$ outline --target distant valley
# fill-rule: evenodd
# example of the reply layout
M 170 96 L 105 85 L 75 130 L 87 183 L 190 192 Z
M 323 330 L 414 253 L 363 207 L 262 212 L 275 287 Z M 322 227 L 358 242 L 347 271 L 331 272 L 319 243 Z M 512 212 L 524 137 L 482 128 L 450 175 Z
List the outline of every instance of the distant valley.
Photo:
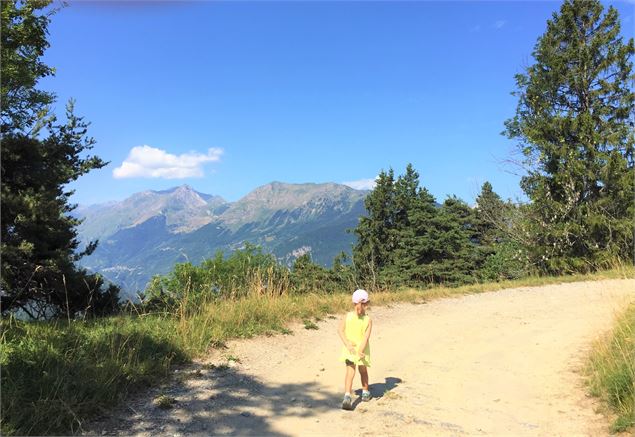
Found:
M 350 230 L 356 226 L 360 217 L 365 213 L 364 200 L 368 192 L 333 183 L 317 184 L 292 184 L 273 182 L 255 189 L 237 202 L 227 202 L 221 197 L 198 192 L 185 185 L 162 191 L 146 191 L 137 193 L 122 201 L 79 207 L 74 211 L 75 215 L 84 219 L 78 230 L 83 243 L 99 238 L 99 246 L 92 255 L 81 260 L 79 264 L 92 271 L 99 272 L 106 278 L 122 287 L 122 297 L 131 297 L 143 289 L 153 275 L 169 273 L 176 262 L 189 262 L 196 264 L 220 251 L 227 253 L 243 247 L 246 242 L 261 246 L 265 251 L 273 253 L 281 262 L 290 264 L 299 256 L 309 252 L 314 262 L 324 265 L 330 265 L 334 257 L 342 251 L 350 253 L 356 237 Z

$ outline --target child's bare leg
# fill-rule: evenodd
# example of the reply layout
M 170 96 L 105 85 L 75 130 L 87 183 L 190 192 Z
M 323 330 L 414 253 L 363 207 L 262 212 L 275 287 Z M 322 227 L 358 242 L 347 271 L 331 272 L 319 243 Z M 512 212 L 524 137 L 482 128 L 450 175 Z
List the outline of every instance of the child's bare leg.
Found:
M 352 385 L 355 374 L 355 364 L 347 361 L 346 364 L 345 386 L 345 393 L 351 393 L 352 389 Z
M 359 365 L 358 367 L 361 379 L 362 389 L 368 391 L 369 389 L 369 378 L 367 368 L 366 366 Z

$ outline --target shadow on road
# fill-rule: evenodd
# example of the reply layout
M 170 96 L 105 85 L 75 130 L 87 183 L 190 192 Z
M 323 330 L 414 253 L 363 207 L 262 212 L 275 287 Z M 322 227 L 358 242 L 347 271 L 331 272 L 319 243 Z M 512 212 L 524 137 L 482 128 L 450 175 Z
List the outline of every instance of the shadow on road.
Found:
M 369 390 L 371 393 L 373 399 L 379 399 L 383 397 L 386 393 L 395 388 L 398 384 L 402 382 L 401 378 L 391 377 L 386 377 L 384 383 L 377 383 L 369 384 Z M 357 389 L 354 393 L 358 396 L 353 403 L 353 410 L 362 402 L 361 399 L 362 389 Z
M 160 390 L 154 390 L 136 401 L 132 400 L 118 412 L 113 412 L 111 417 L 93 423 L 88 434 L 133 435 L 179 434 L 184 435 L 212 435 L 283 436 L 287 435 L 272 428 L 270 424 L 272 418 L 281 416 L 307 418 L 340 408 L 342 397 L 316 382 L 292 384 L 268 385 L 234 368 L 210 369 L 200 368 L 182 380 Z M 151 403 L 160 394 L 176 400 L 171 409 L 161 409 Z M 383 387 L 388 384 L 378 384 Z
M 384 383 L 374 383 L 369 385 L 369 390 L 374 398 L 381 398 L 384 394 L 398 386 L 398 384 L 402 382 L 402 379 L 395 377 L 386 377 Z M 361 389 L 356 391 L 361 395 Z

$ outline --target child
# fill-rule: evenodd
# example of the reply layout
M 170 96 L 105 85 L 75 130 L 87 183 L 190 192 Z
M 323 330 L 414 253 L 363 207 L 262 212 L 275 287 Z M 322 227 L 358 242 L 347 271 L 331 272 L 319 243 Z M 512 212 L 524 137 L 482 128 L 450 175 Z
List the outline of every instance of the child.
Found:
M 345 388 L 345 394 L 342 404 L 342 408 L 346 410 L 352 410 L 352 401 L 351 392 L 356 366 L 359 368 L 362 386 L 362 401 L 369 401 L 371 397 L 368 384 L 369 380 L 367 369 L 370 365 L 370 349 L 369 340 L 371 333 L 372 323 L 366 312 L 369 302 L 369 298 L 368 294 L 365 290 L 359 289 L 353 293 L 352 299 L 355 310 L 348 313 L 341 321 L 338 332 L 341 339 L 344 344 L 341 355 L 340 360 L 346 363 Z

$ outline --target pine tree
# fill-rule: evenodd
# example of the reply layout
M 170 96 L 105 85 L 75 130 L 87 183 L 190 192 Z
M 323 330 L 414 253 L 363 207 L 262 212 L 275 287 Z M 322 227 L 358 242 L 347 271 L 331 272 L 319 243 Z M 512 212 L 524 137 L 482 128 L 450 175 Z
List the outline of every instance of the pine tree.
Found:
M 539 39 L 532 54 L 536 62 L 516 77 L 518 105 L 515 117 L 506 122 L 506 134 L 519 142 L 528 174 L 521 179 L 521 186 L 531 201 L 525 232 L 529 234 L 531 242 L 527 248 L 533 252 L 534 261 L 544 270 L 551 272 L 595 269 L 618 257 L 633 262 L 633 218 L 635 214 L 634 147 L 633 118 L 635 99 L 631 58 L 634 52 L 633 38 L 625 43 L 621 37 L 618 12 L 611 6 L 603 16 L 603 5 L 597 0 L 567 0 L 548 22 L 546 31 Z
M 71 317 L 81 311 L 92 314 L 103 314 L 115 310 L 118 305 L 118 290 L 114 285 L 102 290 L 103 279 L 77 268 L 74 264 L 80 257 L 91 253 L 96 247 L 96 242 L 90 244 L 80 253 L 75 227 L 81 222 L 69 215 L 75 206 L 68 202 L 73 192 L 65 189 L 67 184 L 93 169 L 104 167 L 106 163 L 94 156 L 79 157 L 92 148 L 95 141 L 86 136 L 87 124 L 73 113 L 73 101 L 68 104 L 65 124 L 59 124 L 55 116 L 48 113 L 48 107 L 54 100 L 54 94 L 35 89 L 38 79 L 52 74 L 52 69 L 41 62 L 41 57 L 48 46 L 46 38 L 51 12 L 44 14 L 37 12 L 49 6 L 50 1 L 2 1 L 2 36 L 1 180 L 1 256 L 0 306 L 3 314 L 14 309 L 20 309 L 35 318 L 66 315 Z M 45 138 L 39 137 L 42 130 L 48 134 Z
M 368 279 L 373 286 L 377 285 L 378 275 L 382 268 L 390 262 L 391 254 L 394 248 L 393 233 L 395 222 L 395 202 L 394 171 L 390 168 L 388 172 L 383 171 L 378 175 L 375 187 L 365 200 L 365 205 L 368 215 L 360 218 L 359 224 L 354 231 L 358 238 L 357 242 L 353 249 L 353 260 L 356 267 L 361 276 Z
M 384 283 L 403 283 L 410 280 L 410 271 L 413 266 L 411 244 L 414 233 L 413 224 L 413 212 L 421 207 L 422 192 L 419 186 L 419 175 L 411 164 L 407 164 L 405 173 L 398 177 L 394 185 L 394 222 L 390 232 L 392 245 L 390 259 L 382 272 L 381 277 Z
M 54 70 L 40 60 L 49 45 L 46 36 L 50 18 L 56 11 L 50 8 L 46 14 L 37 14 L 36 11 L 46 9 L 53 0 L 33 0 L 29 1 L 3 0 L 1 3 L 2 37 L 1 58 L 2 97 L 1 128 L 2 134 L 14 131 L 28 132 L 32 128 L 55 100 L 55 94 L 34 88 L 40 79 L 54 74 Z
M 507 205 L 493 189 L 492 185 L 487 181 L 482 186 L 480 194 L 476 197 L 475 218 L 475 225 L 477 229 L 478 241 L 481 246 L 487 247 L 491 247 L 504 239 L 507 218 L 506 214 Z
M 435 221 L 438 213 L 435 198 L 423 187 L 416 190 L 407 209 L 407 226 L 403 226 L 399 231 L 393 257 L 393 263 L 384 270 L 383 276 L 386 281 L 401 284 L 408 284 L 413 285 L 420 282 L 434 282 L 435 279 L 424 265 L 429 264 L 437 258 L 437 253 L 435 249 L 437 230 Z
M 395 209 L 394 214 L 394 228 L 398 231 L 403 228 L 409 227 L 409 213 L 411 209 L 415 207 L 415 203 L 419 194 L 419 175 L 412 165 L 408 163 L 405 173 L 399 176 L 394 185 L 394 205 Z
M 361 219 L 355 231 L 358 236 L 358 242 L 354 249 L 354 258 L 363 278 L 369 278 L 372 283 L 379 286 L 414 285 L 421 283 L 464 283 L 473 281 L 478 264 L 477 232 L 475 215 L 466 203 L 455 197 L 451 197 L 439 208 L 434 198 L 425 187 L 419 187 L 419 175 L 410 163 L 403 174 L 395 180 L 393 170 L 379 174 L 376 188 L 368 196 L 366 202 L 368 216 Z M 364 271 L 364 261 L 368 267 Z
M 438 245 L 440 253 L 434 267 L 434 274 L 438 282 L 463 283 L 469 283 L 474 282 L 479 263 L 478 236 L 478 231 L 475 225 L 475 214 L 466 203 L 455 196 L 449 196 L 445 201 L 440 209 L 435 225 L 439 233 L 439 240 Z

